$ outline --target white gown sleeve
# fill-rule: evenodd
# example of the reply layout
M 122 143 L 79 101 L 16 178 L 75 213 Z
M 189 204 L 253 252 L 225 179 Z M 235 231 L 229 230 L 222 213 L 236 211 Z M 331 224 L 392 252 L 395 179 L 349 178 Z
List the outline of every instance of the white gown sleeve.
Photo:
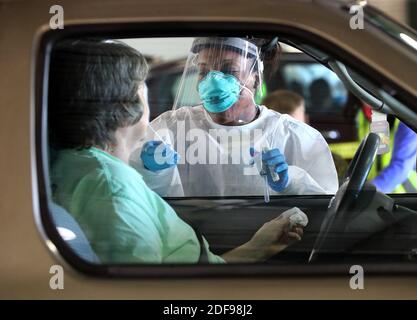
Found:
M 299 153 L 305 154 L 304 166 L 289 165 L 289 172 L 290 182 L 284 193 L 293 194 L 302 194 L 306 195 L 311 194 L 335 194 L 338 188 L 338 180 L 337 173 L 330 150 L 325 140 L 320 135 L 316 140 L 308 151 L 304 150 Z
M 318 131 L 311 127 L 305 124 L 289 120 L 287 129 L 291 132 L 285 147 L 285 155 L 289 168 L 288 172 L 289 176 L 289 186 L 280 194 L 306 195 L 313 194 L 335 194 L 338 189 L 338 180 L 337 173 L 331 153 L 326 141 Z

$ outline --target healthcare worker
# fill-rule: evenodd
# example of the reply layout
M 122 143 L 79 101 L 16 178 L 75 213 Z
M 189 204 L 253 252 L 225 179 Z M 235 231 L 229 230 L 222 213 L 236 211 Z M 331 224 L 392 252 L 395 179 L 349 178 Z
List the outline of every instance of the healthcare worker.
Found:
M 393 146 L 392 157 L 389 164 L 372 182 L 377 188 L 379 190 L 385 193 L 390 193 L 396 191 L 397 188 L 401 188 L 401 192 L 415 193 L 417 190 L 416 167 L 417 151 L 417 134 L 403 123 L 400 122 L 395 133 Z
M 306 225 L 308 218 L 300 211 L 295 208 L 264 224 L 249 241 L 219 256 L 211 252 L 204 237 L 182 220 L 168 204 L 147 186 L 138 172 L 127 164 L 129 156 L 146 133 L 149 121 L 149 110 L 145 95 L 144 82 L 148 69 L 145 59 L 140 53 L 124 44 L 116 41 L 105 41 L 69 40 L 55 46 L 51 54 L 48 120 L 50 143 L 56 152 L 51 168 L 52 197 L 56 204 L 66 209 L 79 224 L 101 262 L 113 264 L 130 263 L 194 263 L 257 262 L 268 259 L 283 250 L 290 244 L 301 239 L 302 231 L 299 224 Z
M 255 103 L 254 97 L 257 90 L 262 86 L 263 60 L 277 51 L 277 43 L 273 40 L 265 42 L 260 48 L 254 43 L 246 39 L 226 37 L 195 38 L 188 58 L 183 75 L 179 84 L 173 110 L 162 114 L 151 123 L 153 130 L 147 138 L 147 142 L 132 154 L 129 163 L 140 172 L 149 186 L 162 196 L 240 196 L 263 195 L 268 187 L 273 193 L 302 195 L 311 194 L 332 194 L 336 192 L 338 185 L 337 173 L 327 144 L 319 132 L 307 125 Z

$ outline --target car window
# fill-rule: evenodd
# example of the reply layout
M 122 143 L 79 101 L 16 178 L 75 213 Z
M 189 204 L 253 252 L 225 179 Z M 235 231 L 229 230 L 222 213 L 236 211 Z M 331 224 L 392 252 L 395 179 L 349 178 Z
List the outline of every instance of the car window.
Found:
M 328 257 L 335 264 L 335 257 L 348 251 L 347 262 L 376 255 L 387 262 L 386 250 L 391 250 L 400 260 L 413 261 L 415 222 L 407 208 L 395 205 L 387 193 L 415 193 L 417 189 L 416 159 L 417 137 L 413 130 L 394 116 L 383 117 L 347 90 L 341 81 L 330 69 L 295 49 L 283 52 L 277 69 L 270 78 L 263 78 L 262 72 L 273 67 L 261 59 L 257 47 L 275 42 L 274 37 L 251 40 L 234 37 L 189 37 L 169 40 L 169 46 L 154 50 L 155 39 L 149 38 L 122 40 L 103 38 L 64 39 L 55 43 L 50 54 L 47 108 L 47 190 L 50 218 L 63 245 L 58 246 L 64 252 L 69 250 L 83 261 L 101 266 L 208 265 L 219 267 L 231 264 L 261 263 L 279 265 L 326 263 Z M 393 236 L 405 233 L 411 235 L 398 247 L 392 246 Z M 61 230 L 72 229 L 78 242 L 71 242 Z M 381 140 L 390 152 L 377 155 Z M 388 134 L 384 136 L 380 127 L 389 126 Z

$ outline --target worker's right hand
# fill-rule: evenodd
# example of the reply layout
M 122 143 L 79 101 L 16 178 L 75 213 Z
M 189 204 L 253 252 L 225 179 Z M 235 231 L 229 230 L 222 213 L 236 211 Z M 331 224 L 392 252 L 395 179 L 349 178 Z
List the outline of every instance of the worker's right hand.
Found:
M 146 169 L 154 172 L 169 168 L 175 166 L 179 161 L 180 157 L 178 153 L 169 145 L 165 144 L 161 141 L 156 141 L 152 140 L 145 143 L 142 149 L 140 156 Z

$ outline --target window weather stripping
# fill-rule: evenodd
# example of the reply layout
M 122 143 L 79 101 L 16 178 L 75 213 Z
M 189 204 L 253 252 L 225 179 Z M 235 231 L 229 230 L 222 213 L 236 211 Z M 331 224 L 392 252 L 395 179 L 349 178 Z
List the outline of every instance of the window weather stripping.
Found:
M 347 70 L 344 64 L 338 61 L 334 60 L 329 60 L 328 64 L 331 68 L 336 74 L 347 88 L 350 91 L 358 98 L 366 103 L 371 106 L 372 109 L 386 114 L 391 114 L 393 113 L 389 106 L 388 106 L 382 101 L 376 98 L 370 94 L 361 87 L 352 79 Z

